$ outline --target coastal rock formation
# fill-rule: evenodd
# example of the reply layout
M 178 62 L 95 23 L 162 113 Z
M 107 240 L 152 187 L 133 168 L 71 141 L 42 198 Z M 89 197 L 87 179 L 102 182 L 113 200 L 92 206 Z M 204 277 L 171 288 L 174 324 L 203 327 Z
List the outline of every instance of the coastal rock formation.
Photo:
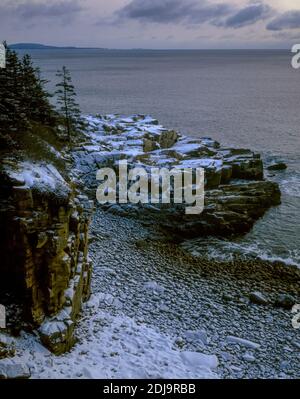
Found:
M 1 174 L 1 208 L 0 217 L 2 229 L 1 234 L 1 292 L 7 292 L 22 305 L 24 317 L 33 327 L 38 329 L 43 343 L 55 353 L 59 354 L 69 349 L 74 341 L 73 333 L 74 325 L 83 301 L 89 298 L 90 292 L 91 263 L 88 257 L 88 229 L 93 206 L 86 196 L 81 195 L 72 181 L 67 182 L 52 165 L 26 162 L 17 162 L 13 159 L 4 159 Z
M 86 145 L 77 148 L 73 155 L 78 174 L 84 182 L 88 193 L 94 197 L 97 186 L 96 175 L 96 170 L 102 167 L 112 167 L 117 171 L 118 161 L 126 159 L 130 169 L 136 166 L 143 167 L 148 171 L 151 167 L 182 168 L 205 168 L 205 208 L 203 213 L 199 215 L 185 215 L 186 204 L 112 204 L 103 205 L 105 209 L 116 214 L 138 217 L 145 221 L 155 223 L 176 236 L 185 237 L 193 237 L 205 235 L 227 236 L 246 233 L 250 230 L 255 222 L 272 206 L 280 204 L 280 190 L 276 183 L 264 180 L 264 166 L 260 155 L 248 149 L 239 149 L 223 147 L 216 141 L 208 137 L 195 138 L 183 136 L 173 131 L 167 130 L 151 117 L 139 115 L 128 118 L 124 118 L 116 115 L 111 115 L 104 117 L 87 117 L 89 128 L 86 134 Z

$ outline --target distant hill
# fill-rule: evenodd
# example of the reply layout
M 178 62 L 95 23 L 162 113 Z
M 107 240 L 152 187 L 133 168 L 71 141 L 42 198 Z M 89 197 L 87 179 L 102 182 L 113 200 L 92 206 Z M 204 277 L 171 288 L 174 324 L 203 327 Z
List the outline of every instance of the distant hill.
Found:
M 10 46 L 8 47 L 14 50 L 27 50 L 32 49 L 30 50 L 36 49 L 40 50 L 45 49 L 45 50 L 50 49 L 76 49 L 76 47 L 62 47 L 46 45 L 35 43 L 18 43 L 14 44 L 8 45 Z

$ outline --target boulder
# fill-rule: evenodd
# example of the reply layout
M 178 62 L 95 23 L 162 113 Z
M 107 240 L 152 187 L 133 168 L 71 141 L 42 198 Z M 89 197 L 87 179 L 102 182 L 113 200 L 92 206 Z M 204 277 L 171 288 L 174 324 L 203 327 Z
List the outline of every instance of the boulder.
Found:
M 283 308 L 287 310 L 291 310 L 296 303 L 296 300 L 292 295 L 286 294 L 279 294 L 274 304 L 276 308 L 277 307 Z
M 278 171 L 285 170 L 287 169 L 287 165 L 283 162 L 277 162 L 275 164 L 275 162 L 273 163 L 266 168 L 270 171 Z
M 172 130 L 173 131 L 163 131 L 160 136 L 159 141 L 160 147 L 163 149 L 172 147 L 177 141 L 178 139 L 178 134 L 177 132 Z
M 252 303 L 259 305 L 268 305 L 268 301 L 262 293 L 258 291 L 256 291 L 251 293 L 250 292 L 249 298 Z
M 0 359 L 0 379 L 26 379 L 30 378 L 31 374 L 29 369 L 26 365 L 22 364 L 14 363 L 15 362 L 9 363 L 5 361 L 6 360 L 2 361 Z

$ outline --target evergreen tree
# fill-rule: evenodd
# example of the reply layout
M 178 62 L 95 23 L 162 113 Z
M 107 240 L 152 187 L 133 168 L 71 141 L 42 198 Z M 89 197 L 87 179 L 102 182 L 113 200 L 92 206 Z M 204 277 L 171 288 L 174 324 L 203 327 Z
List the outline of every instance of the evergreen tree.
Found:
M 63 69 L 58 71 L 56 76 L 60 79 L 60 82 L 56 85 L 57 89 L 55 94 L 57 95 L 57 102 L 59 106 L 59 111 L 63 119 L 64 127 L 70 144 L 72 140 L 72 135 L 78 130 L 81 124 L 80 110 L 78 105 L 75 100 L 76 95 L 69 70 L 63 65 Z
M 44 88 L 44 85 L 48 82 L 41 79 L 40 75 L 40 71 L 38 68 L 34 68 L 32 62 L 30 55 L 24 55 L 22 62 L 22 81 L 23 93 L 21 101 L 23 106 L 26 110 L 27 117 L 32 121 L 38 122 L 43 124 L 47 124 L 51 123 L 54 115 L 52 106 L 49 101 L 50 95 Z
M 22 66 L 16 53 L 8 48 L 4 42 L 6 50 L 6 67 L 0 69 L 0 132 L 7 134 L 20 131 L 24 131 L 29 127 L 29 122 L 21 100 L 23 92 L 22 83 Z
M 50 125 L 54 127 L 57 126 L 56 113 L 49 101 L 50 96 L 44 88 L 45 82 L 40 76 L 39 70 L 35 68 L 32 63 L 31 57 L 27 55 L 20 61 L 16 52 L 9 49 L 4 42 L 6 50 L 6 67 L 0 69 L 0 133 L 5 142 L 7 136 L 14 136 L 13 139 L 16 138 L 16 134 L 24 133 L 30 130 L 33 122 Z

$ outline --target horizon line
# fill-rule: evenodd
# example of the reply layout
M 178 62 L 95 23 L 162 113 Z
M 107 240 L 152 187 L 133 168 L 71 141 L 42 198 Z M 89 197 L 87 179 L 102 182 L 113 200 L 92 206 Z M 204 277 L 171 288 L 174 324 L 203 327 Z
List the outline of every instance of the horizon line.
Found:
M 258 48 L 254 47 L 248 48 L 243 47 L 221 48 L 146 48 L 140 47 L 122 48 L 86 46 L 59 45 L 51 45 L 38 43 L 24 42 L 20 42 L 18 43 L 14 43 L 8 44 L 8 47 L 15 47 L 15 49 L 34 50 L 57 50 L 61 49 L 78 50 L 82 49 L 91 50 L 119 51 L 234 51 L 232 50 L 241 51 L 287 51 L 291 49 L 289 47 L 281 48 Z M 25 46 L 29 46 L 26 49 Z M 34 46 L 31 49 L 30 46 Z M 24 48 L 21 47 L 24 46 Z

